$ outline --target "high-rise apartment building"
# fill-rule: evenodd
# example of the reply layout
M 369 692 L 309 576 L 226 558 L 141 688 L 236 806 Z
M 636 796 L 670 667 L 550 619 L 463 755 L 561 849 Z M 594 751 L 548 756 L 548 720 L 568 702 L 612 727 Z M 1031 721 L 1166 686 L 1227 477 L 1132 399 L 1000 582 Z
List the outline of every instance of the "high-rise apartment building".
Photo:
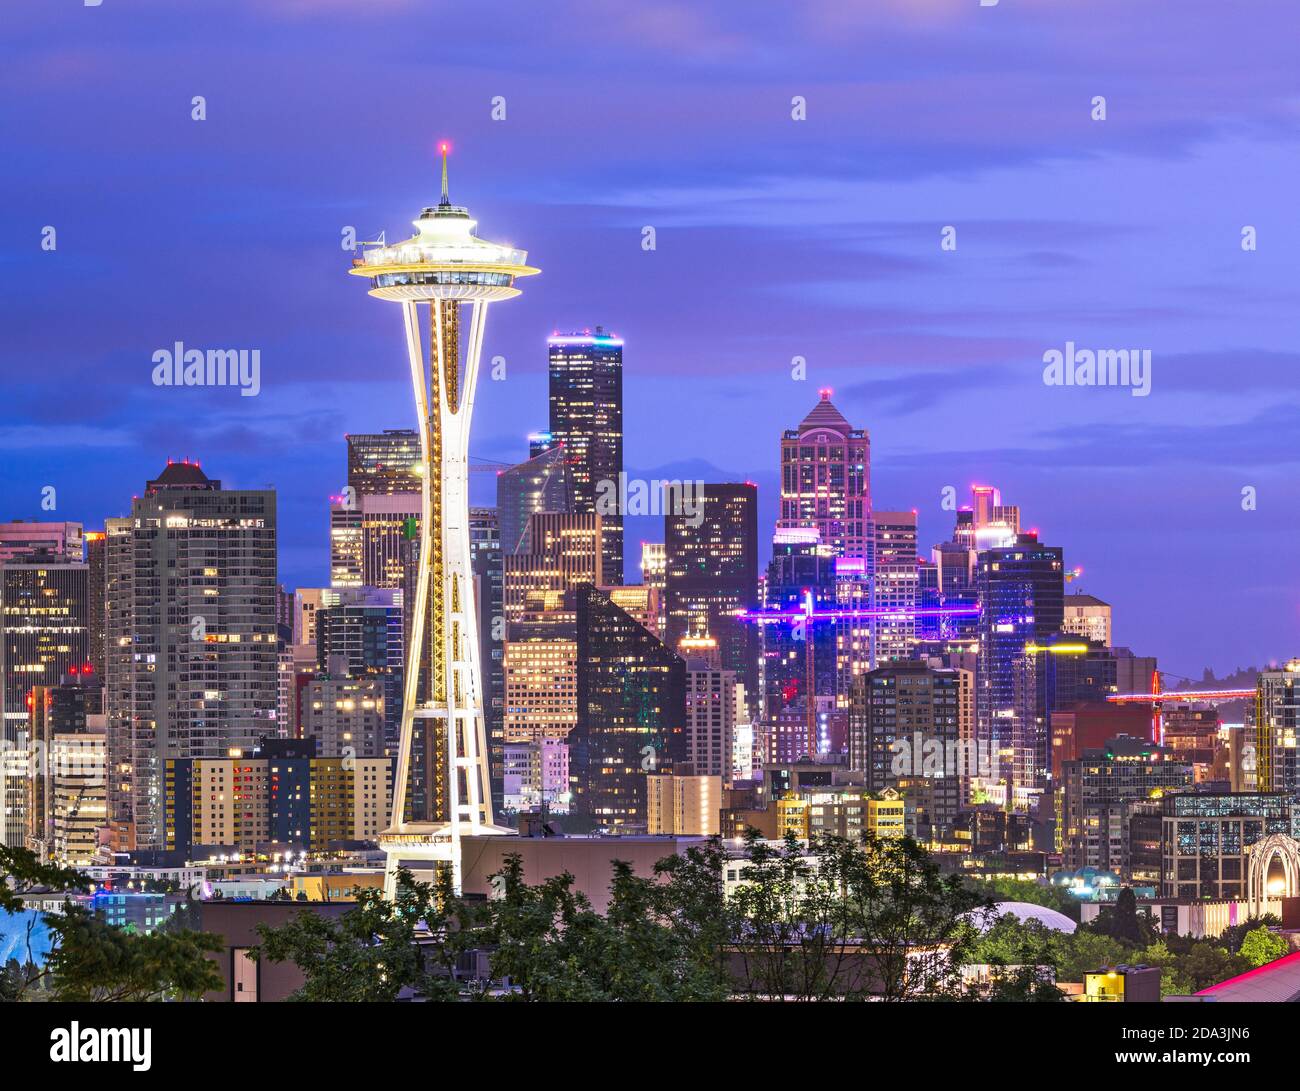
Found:
M 573 475 L 575 511 L 581 514 L 600 514 L 603 518 L 603 583 L 620 585 L 623 581 L 623 511 L 607 501 L 620 495 L 619 483 L 623 468 L 623 341 L 597 327 L 595 333 L 555 335 L 548 340 L 549 372 L 549 433 L 554 444 L 562 445 Z
M 1300 658 L 1290 660 L 1280 669 L 1261 671 L 1257 681 L 1255 717 L 1256 771 L 1258 789 L 1263 792 L 1284 792 L 1295 795 L 1300 788 L 1300 763 L 1297 759 L 1300 731 Z
M 578 721 L 578 643 L 575 613 L 571 610 L 553 610 L 523 615 L 508 626 L 504 657 L 505 691 L 503 737 L 505 744 L 532 743 L 545 739 L 566 740 Z
M 641 542 L 641 575 L 643 584 L 663 590 L 666 588 L 666 571 L 667 567 L 666 542 Z
M 278 678 L 276 605 L 277 577 L 275 492 L 268 490 L 227 490 L 192 462 L 170 463 L 133 503 L 131 517 L 108 521 L 106 555 L 106 653 L 105 692 L 110 760 L 110 809 L 116 844 L 123 849 L 163 849 L 163 775 L 169 758 L 219 758 L 277 732 Z
M 280 847 L 300 851 L 324 851 L 343 842 L 374 842 L 388 825 L 392 802 L 392 759 L 319 756 L 315 740 L 267 739 L 255 748 L 223 758 L 168 760 L 164 770 L 166 809 L 165 848 L 195 859 L 199 850 L 250 852 Z
M 1259 841 L 1276 834 L 1293 836 L 1295 801 L 1288 793 L 1244 792 L 1222 793 L 1181 792 L 1165 795 L 1162 800 L 1162 846 L 1161 897 L 1200 900 L 1245 900 L 1248 896 L 1248 850 Z
M 917 634 L 914 613 L 920 599 L 920 575 L 917 552 L 917 516 L 915 511 L 873 511 L 871 520 L 872 556 L 871 607 L 875 610 L 895 611 L 894 616 L 873 619 L 870 629 L 872 634 L 872 661 L 877 667 L 891 661 L 911 660 Z
M 27 757 L 26 844 L 44 862 L 88 864 L 97 847 L 97 830 L 106 824 L 105 791 L 105 742 L 103 717 L 94 711 L 100 706 L 99 681 L 93 674 L 74 667 L 72 673 L 56 684 L 39 684 L 30 691 Z
M 363 514 L 360 501 L 350 496 L 331 497 L 329 514 L 330 570 L 330 587 L 334 589 L 355 588 L 363 585 Z
M 959 810 L 969 801 L 968 784 L 991 759 L 976 743 L 974 729 L 974 677 L 968 670 L 932 667 L 922 662 L 896 662 L 880 666 L 856 679 L 850 705 L 849 730 L 849 768 L 863 772 L 870 791 L 898 790 L 906 797 L 915 791 L 919 813 L 916 824 L 924 837 L 953 831 Z
M 403 669 L 404 651 L 402 609 L 395 592 L 383 589 L 364 588 L 338 594 L 338 601 L 315 611 L 317 661 L 319 670 L 330 670 L 335 660 L 342 660 L 343 671 L 351 675 L 374 674 L 400 675 Z
M 548 813 L 563 814 L 568 812 L 570 795 L 570 780 L 567 743 L 555 738 L 542 738 L 534 742 L 514 742 L 504 744 L 504 806 L 512 811 L 531 811 L 545 809 Z
M 782 482 L 778 528 L 817 528 L 823 542 L 835 556 L 869 557 L 871 508 L 870 483 L 870 442 L 866 430 L 853 428 L 831 401 L 829 390 L 822 390 L 820 401 L 795 429 L 784 431 L 781 442 Z
M 105 636 L 105 574 L 106 536 L 103 530 L 85 533 L 86 556 L 88 569 L 88 594 L 89 662 L 96 677 L 102 680 L 104 672 Z M 97 707 L 91 711 L 99 712 L 103 710 Z
M 839 685 L 838 640 L 839 622 L 833 618 L 800 616 L 810 605 L 816 613 L 827 613 L 837 609 L 836 560 L 820 542 L 816 529 L 777 529 L 774 539 L 772 559 L 766 572 L 764 609 L 773 616 L 761 625 L 759 704 L 761 720 L 768 725 L 786 710 L 796 705 L 811 713 L 808 698 L 826 697 L 834 703 Z
M 469 526 L 472 576 L 474 581 L 476 615 L 478 622 L 479 659 L 483 692 L 482 706 L 488 750 L 489 780 L 494 806 L 502 805 L 504 768 L 503 725 L 505 694 L 504 669 L 505 619 L 503 609 L 504 576 L 499 514 L 497 508 L 475 507 L 470 509 Z
M 315 740 L 321 757 L 382 757 L 386 755 L 385 686 L 382 677 L 350 677 L 346 675 L 322 674 L 306 683 L 302 699 L 304 736 Z
M 715 775 L 668 773 L 645 777 L 647 801 L 647 833 L 651 835 L 709 837 L 719 835 L 723 790 L 723 779 Z
M 1122 736 L 1108 740 L 1103 748 L 1086 751 L 1082 758 L 1063 762 L 1057 836 L 1065 867 L 1072 870 L 1087 867 L 1124 873 L 1131 868 L 1129 829 L 1134 804 L 1158 799 L 1168 793 L 1187 789 L 1194 783 L 1192 766 L 1173 760 L 1170 754 L 1148 740 Z
M 704 659 L 686 655 L 686 694 L 684 742 L 682 748 L 683 760 L 692 775 L 722 778 L 721 782 L 730 782 L 733 770 L 736 726 L 740 722 L 745 722 L 744 688 L 735 671 L 720 668 Z

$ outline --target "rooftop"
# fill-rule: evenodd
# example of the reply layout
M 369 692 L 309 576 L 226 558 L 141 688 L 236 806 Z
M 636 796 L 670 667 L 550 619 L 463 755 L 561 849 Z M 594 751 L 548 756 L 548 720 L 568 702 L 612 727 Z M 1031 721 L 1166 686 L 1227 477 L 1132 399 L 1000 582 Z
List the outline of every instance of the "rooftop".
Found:
M 831 391 L 823 388 L 820 392 L 820 400 L 806 416 L 800 424 L 798 430 L 801 433 L 814 428 L 831 428 L 838 431 L 847 432 L 853 430 L 851 425 L 830 400 Z

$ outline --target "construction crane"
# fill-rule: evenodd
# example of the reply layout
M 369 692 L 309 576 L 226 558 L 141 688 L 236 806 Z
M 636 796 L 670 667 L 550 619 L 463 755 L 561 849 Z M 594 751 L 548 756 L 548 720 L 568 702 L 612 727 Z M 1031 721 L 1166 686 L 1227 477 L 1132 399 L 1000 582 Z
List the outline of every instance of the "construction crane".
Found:
M 1152 678 L 1152 691 L 1147 693 L 1113 694 L 1106 697 L 1106 701 L 1120 705 L 1139 704 L 1150 704 L 1152 711 L 1152 723 L 1153 737 L 1161 746 L 1163 742 L 1162 708 L 1166 702 L 1193 702 L 1218 703 L 1256 697 L 1256 689 L 1185 690 L 1167 691 L 1163 689 L 1162 672 L 1154 671 Z
M 816 726 L 815 679 L 815 649 L 813 627 L 816 622 L 828 620 L 903 620 L 921 617 L 974 617 L 980 614 L 979 604 L 907 608 L 893 607 L 816 609 L 811 589 L 805 588 L 800 606 L 793 609 L 766 609 L 745 611 L 736 615 L 739 620 L 760 625 L 785 623 L 793 625 L 795 640 L 803 639 L 806 645 L 804 678 L 806 742 L 809 760 L 815 761 L 819 750 Z

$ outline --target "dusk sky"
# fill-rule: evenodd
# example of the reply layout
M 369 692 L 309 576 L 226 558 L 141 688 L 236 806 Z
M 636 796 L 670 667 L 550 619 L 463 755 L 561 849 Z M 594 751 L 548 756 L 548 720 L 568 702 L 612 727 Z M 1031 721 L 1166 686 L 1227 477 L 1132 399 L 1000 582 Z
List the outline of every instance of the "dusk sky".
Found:
M 0 423 L 0 518 L 76 518 L 92 528 L 121 513 L 169 458 L 193 457 L 228 486 L 279 490 L 281 579 L 289 587 L 327 583 L 327 498 L 345 483 L 345 433 L 415 424 L 398 308 L 368 297 L 340 244 L 344 230 L 396 240 L 437 193 L 436 143 L 451 141 L 451 199 L 469 206 L 484 237 L 525 247 L 543 275 L 524 281 L 522 298 L 493 308 L 483 357 L 504 356 L 507 380 L 480 382 L 472 454 L 507 463 L 524 458 L 527 432 L 546 426 L 546 335 L 600 324 L 625 338 L 626 464 L 632 476 L 758 481 L 767 538 L 775 512 L 780 431 L 796 425 L 828 385 L 840 410 L 872 437 L 874 505 L 919 510 L 922 552 L 952 532 L 942 490 L 989 482 L 1085 576 L 1073 585 L 1114 604 L 1116 639 L 1180 677 L 1300 655 L 1300 219 L 1300 73 L 1296 0 L 1259 0 L 1245 7 L 1204 0 L 884 0 L 736 6 L 655 2 L 437 3 L 432 0 L 102 0 L 6 0 L 0 48 L 0 314 L 5 408 Z M 151 355 L 179 340 L 189 347 L 260 349 L 262 392 L 153 386 Z M 1045 386 L 1042 354 L 1067 343 L 1151 350 L 1152 391 Z M 658 527 L 629 521 L 629 564 Z M 476 500 L 491 503 L 491 474 L 478 474 Z M 43 487 L 56 488 L 57 511 L 41 511 Z M 940 249 L 943 227 L 956 227 L 957 250 Z M 807 359 L 807 380 L 791 379 L 793 356 Z M 1256 228 L 1258 249 L 1242 249 L 1243 227 Z M 191 120 L 193 97 L 205 97 L 206 120 Z M 493 97 L 505 97 L 506 120 L 491 120 Z M 793 97 L 806 99 L 806 121 L 791 119 Z M 657 249 L 642 250 L 644 226 L 656 228 Z M 1106 120 L 1092 120 L 1094 96 L 1105 96 Z

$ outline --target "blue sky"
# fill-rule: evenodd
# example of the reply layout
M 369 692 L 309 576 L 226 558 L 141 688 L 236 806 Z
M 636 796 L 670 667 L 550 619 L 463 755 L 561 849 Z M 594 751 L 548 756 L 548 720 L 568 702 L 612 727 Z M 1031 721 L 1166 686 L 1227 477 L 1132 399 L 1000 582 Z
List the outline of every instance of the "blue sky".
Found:
M 876 506 L 918 509 L 925 545 L 949 535 L 942 489 L 990 481 L 1085 575 L 1079 586 L 1114 603 L 1116 638 L 1183 675 L 1300 654 L 1296 534 L 1300 520 L 1300 337 L 1295 180 L 1300 174 L 1300 90 L 1294 68 L 1294 4 L 1092 0 L 887 0 L 782 6 L 667 3 L 442 4 L 428 0 L 229 0 L 225 3 L 106 0 L 98 6 L 11 0 L 0 47 L 0 321 L 6 411 L 0 419 L 0 516 L 39 517 L 41 488 L 56 487 L 59 515 L 95 525 L 122 512 L 168 457 L 194 457 L 229 485 L 280 490 L 282 576 L 291 587 L 325 581 L 325 499 L 344 482 L 344 433 L 412 423 L 398 317 L 347 275 L 342 230 L 396 237 L 436 193 L 435 144 L 452 140 L 451 196 L 471 206 L 485 236 L 525 247 L 544 272 L 493 314 L 485 352 L 507 358 L 507 379 L 480 387 L 473 453 L 505 462 L 524 456 L 526 433 L 546 424 L 545 336 L 601 323 L 626 338 L 626 460 L 632 474 L 756 480 L 771 524 L 779 439 L 830 385 L 842 412 L 872 435 Z M 263 393 L 153 387 L 151 355 L 178 340 L 190 346 L 261 349 Z M 1153 393 L 1044 386 L 1041 355 L 1064 344 L 1152 350 Z M 807 381 L 791 380 L 791 357 L 807 359 Z M 957 250 L 940 250 L 940 230 L 957 228 Z M 1258 250 L 1242 251 L 1243 226 L 1258 230 Z M 190 120 L 193 96 L 206 98 L 207 120 Z M 657 249 L 641 250 L 642 227 L 656 227 Z M 807 121 L 791 120 L 793 96 L 805 97 Z M 629 540 L 656 536 L 653 524 L 632 524 Z M 40 249 L 44 226 L 57 229 L 57 250 Z M 1243 487 L 1257 489 L 1257 510 L 1242 511 Z M 1096 95 L 1106 97 L 1106 121 L 1090 119 Z M 505 97 L 506 120 L 491 120 L 493 97 Z

